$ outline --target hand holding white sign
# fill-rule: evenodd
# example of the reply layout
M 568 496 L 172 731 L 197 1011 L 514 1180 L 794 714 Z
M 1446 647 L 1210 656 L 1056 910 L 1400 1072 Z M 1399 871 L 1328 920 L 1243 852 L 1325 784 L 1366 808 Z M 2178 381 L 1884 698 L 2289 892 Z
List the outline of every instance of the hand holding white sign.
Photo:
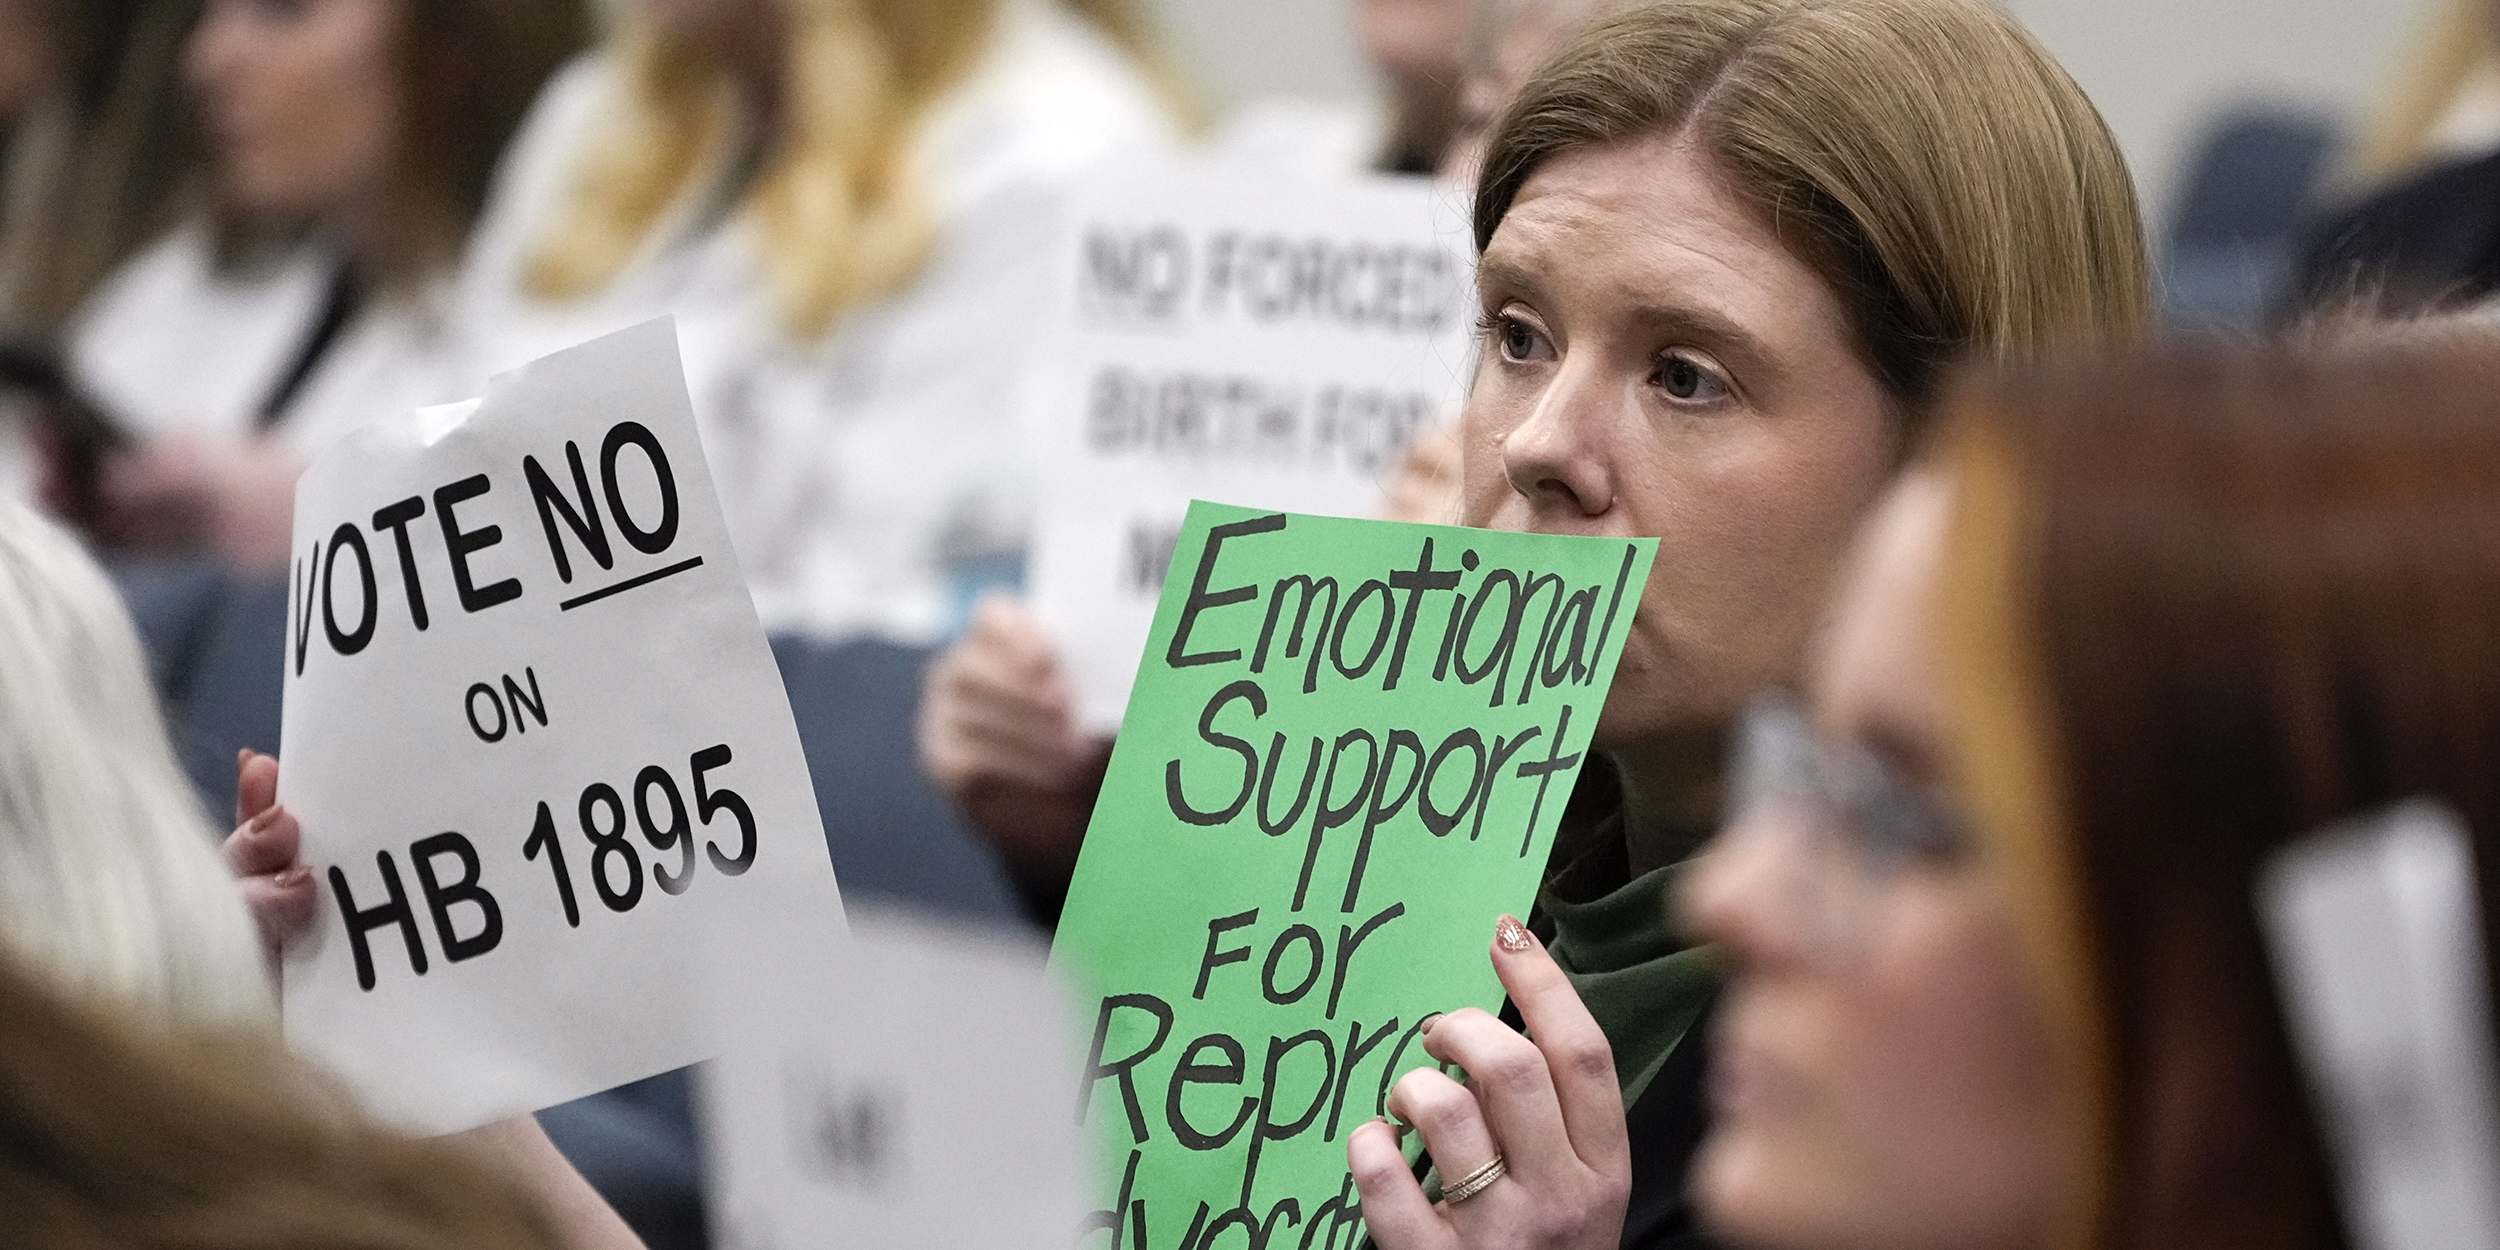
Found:
M 319 896 L 311 931 L 287 950 L 283 986 L 289 1039 L 350 1079 L 384 1115 L 441 1132 L 552 1104 L 706 1057 L 727 1025 L 700 991 L 705 949 L 823 943 L 840 934 L 840 906 L 803 757 L 777 670 L 737 571 L 677 366 L 673 329 L 664 320 L 637 327 L 497 377 L 485 399 L 374 423 L 343 439 L 306 473 L 298 489 L 280 800 L 297 818 Z

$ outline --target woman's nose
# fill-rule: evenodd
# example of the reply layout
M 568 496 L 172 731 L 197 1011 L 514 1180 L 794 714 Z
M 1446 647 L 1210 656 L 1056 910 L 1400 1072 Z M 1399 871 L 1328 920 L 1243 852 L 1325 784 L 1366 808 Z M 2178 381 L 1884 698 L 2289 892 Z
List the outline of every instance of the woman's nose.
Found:
M 1681 882 L 1676 899 L 1677 912 L 1691 936 L 1720 946 L 1735 966 L 1756 968 L 1808 958 L 1812 944 L 1799 925 L 1797 875 L 1792 839 L 1776 826 L 1777 812 L 1741 813 L 1707 844 Z
M 1505 435 L 1499 447 L 1504 471 L 1513 489 L 1537 509 L 1581 518 L 1605 515 L 1617 503 L 1612 454 L 1621 393 L 1593 368 L 1577 367 L 1567 355 L 1549 385 L 1538 395 L 1529 416 Z

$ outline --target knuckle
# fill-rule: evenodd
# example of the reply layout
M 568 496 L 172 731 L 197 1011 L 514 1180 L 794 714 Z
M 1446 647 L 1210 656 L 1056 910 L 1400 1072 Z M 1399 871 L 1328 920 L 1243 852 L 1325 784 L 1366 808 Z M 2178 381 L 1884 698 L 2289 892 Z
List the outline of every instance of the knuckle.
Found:
M 1614 1075 L 1614 1062 L 1610 1046 L 1601 1035 L 1593 1037 L 1580 1037 L 1560 1044 L 1554 1057 L 1560 1069 L 1583 1080 L 1612 1079 Z
M 1348 1162 L 1358 1189 L 1367 1195 L 1387 1193 L 1399 1179 L 1408 1177 L 1402 1158 L 1394 1150 L 1358 1151 Z
M 1477 1068 L 1471 1070 L 1471 1075 L 1487 1083 L 1510 1087 L 1532 1086 L 1549 1079 L 1546 1064 L 1541 1052 L 1524 1043 L 1515 1047 L 1506 1047 L 1482 1060 Z
M 1464 1089 L 1446 1080 L 1418 1079 L 1439 1074 L 1420 1070 L 1400 1080 L 1397 1087 L 1398 1100 L 1406 1120 L 1420 1128 L 1443 1131 L 1463 1123 L 1476 1112 L 1475 1101 Z

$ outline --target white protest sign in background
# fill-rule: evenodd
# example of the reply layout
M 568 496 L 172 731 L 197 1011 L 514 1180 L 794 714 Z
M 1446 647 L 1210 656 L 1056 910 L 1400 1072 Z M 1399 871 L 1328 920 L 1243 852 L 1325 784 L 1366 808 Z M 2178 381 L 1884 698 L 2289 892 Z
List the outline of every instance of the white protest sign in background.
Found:
M 1062 992 L 1045 970 L 1043 947 L 1026 936 L 939 925 L 898 910 L 863 908 L 853 914 L 852 942 L 765 959 L 726 960 L 715 988 L 729 1000 L 770 1005 L 720 1057 L 699 1070 L 710 1209 L 715 1243 L 727 1250 L 834 1250 L 852 1247 L 981 1247 L 1065 1250 L 1077 1241 L 1089 1190 L 1088 1160 L 1073 1113 L 1078 1080 Z
M 2500 1247 L 2500 1091 L 2495 1090 L 2493 1031 L 2471 831 L 2454 811 L 2434 801 L 2415 800 L 2310 836 L 2277 851 L 2261 871 L 2255 898 L 2290 1024 L 2339 1169 L 2347 1229 L 2362 1250 Z
M 1045 480 L 1032 560 L 1034 603 L 1057 638 L 1076 689 L 1080 725 L 1104 732 L 1118 725 L 1181 520 L 1192 498 L 1315 515 L 1370 516 L 1409 441 L 1455 414 L 1472 332 L 1472 258 L 1461 206 L 1452 192 L 1417 178 L 1298 181 L 1216 168 L 1180 167 L 1108 177 L 1074 198 L 1062 249 L 1060 373 L 1037 417 Z
M 279 799 L 298 816 L 319 896 L 312 932 L 289 948 L 283 974 L 284 1026 L 293 1046 L 347 1078 L 378 1113 L 418 1130 L 449 1131 L 553 1104 L 708 1057 L 734 1020 L 701 986 L 714 950 L 837 943 L 842 914 L 808 772 L 779 674 L 738 572 L 684 389 L 671 322 L 638 326 L 496 377 L 484 399 L 375 422 L 342 439 L 302 476 L 297 492 Z

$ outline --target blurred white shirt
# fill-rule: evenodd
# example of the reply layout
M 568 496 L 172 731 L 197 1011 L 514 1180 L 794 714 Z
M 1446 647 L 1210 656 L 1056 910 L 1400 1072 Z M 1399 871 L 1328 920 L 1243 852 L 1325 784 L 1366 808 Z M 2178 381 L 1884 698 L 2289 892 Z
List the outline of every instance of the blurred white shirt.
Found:
M 128 262 L 93 294 L 68 331 L 69 367 L 94 398 L 142 443 L 182 435 L 213 443 L 243 441 L 257 429 L 260 410 L 298 359 L 315 327 L 338 263 L 335 251 L 314 241 L 228 271 L 216 266 L 211 232 L 203 221 L 179 226 Z M 446 291 L 428 290 L 364 299 L 277 415 L 271 431 L 308 460 L 340 435 L 370 420 L 466 394 L 442 312 Z

